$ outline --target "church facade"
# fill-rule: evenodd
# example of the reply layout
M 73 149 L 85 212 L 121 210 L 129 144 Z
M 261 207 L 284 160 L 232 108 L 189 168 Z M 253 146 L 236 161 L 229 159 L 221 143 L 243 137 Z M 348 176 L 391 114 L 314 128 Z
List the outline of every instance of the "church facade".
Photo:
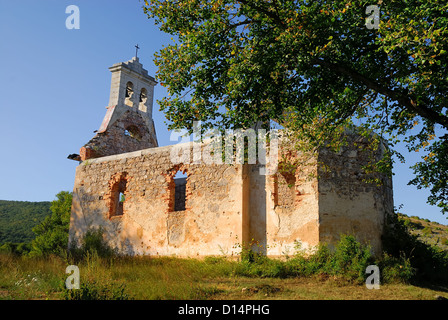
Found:
M 371 246 L 374 254 L 381 253 L 381 240 L 387 215 L 393 212 L 392 182 L 390 177 L 377 175 L 382 184 L 366 184 L 362 167 L 370 157 L 381 157 L 381 148 L 372 155 L 366 142 L 354 135 L 348 135 L 349 144 L 337 153 L 322 149 L 303 164 L 284 171 L 278 170 L 264 174 L 262 164 L 226 163 L 207 163 L 199 161 L 173 161 L 173 148 L 180 145 L 159 147 L 152 117 L 154 87 L 156 83 L 135 57 L 131 60 L 111 66 L 112 78 L 110 100 L 105 117 L 95 136 L 80 149 L 80 154 L 70 157 L 81 162 L 76 168 L 69 236 L 70 244 L 79 245 L 85 233 L 90 229 L 101 228 L 109 245 L 125 255 L 138 255 L 196 257 L 211 255 L 238 255 L 244 246 L 269 256 L 280 256 L 293 253 L 298 247 L 310 250 L 323 241 L 333 245 L 342 234 L 353 234 L 358 240 Z M 208 146 L 205 142 L 198 147 L 191 143 L 186 143 L 180 147 L 194 158 Z M 284 140 L 279 146 L 279 164 L 275 167 L 282 168 L 281 162 L 288 158 L 304 158 L 303 155 L 284 152 Z M 178 171 L 184 174 L 184 178 L 175 178 Z

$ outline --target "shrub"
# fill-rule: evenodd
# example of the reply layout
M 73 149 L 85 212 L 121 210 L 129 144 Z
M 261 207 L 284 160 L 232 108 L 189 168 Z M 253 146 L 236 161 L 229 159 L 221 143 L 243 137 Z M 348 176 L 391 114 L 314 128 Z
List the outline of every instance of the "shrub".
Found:
M 85 252 L 95 253 L 102 257 L 108 257 L 114 255 L 115 252 L 104 239 L 104 231 L 101 227 L 97 229 L 89 229 L 84 236 L 82 242 L 82 250 Z
M 331 260 L 332 255 L 329 248 L 326 244 L 322 243 L 317 246 L 317 249 L 312 255 L 307 256 L 301 251 L 297 252 L 294 258 L 289 261 L 289 267 L 291 271 L 296 274 L 301 275 L 308 276 L 328 272 L 327 267 L 328 262 Z
M 130 296 L 126 293 L 124 284 L 113 282 L 105 283 L 107 284 L 100 283 L 94 280 L 88 280 L 80 285 L 80 289 L 66 289 L 64 286 L 62 293 L 64 299 L 67 300 L 130 300 Z
M 7 242 L 0 246 L 0 252 L 11 253 L 11 254 L 20 255 L 25 255 L 29 253 L 31 249 L 31 244 L 29 243 L 15 243 Z
M 409 233 L 401 220 L 400 220 L 396 214 L 388 216 L 385 231 L 383 238 L 383 249 L 385 253 L 397 259 L 404 257 L 408 257 L 410 264 L 415 271 L 412 276 L 411 281 L 424 281 L 448 283 L 448 253 L 438 248 L 425 243 L 419 240 L 417 236 Z
M 409 228 L 413 228 L 413 225 L 410 220 L 406 219 L 402 221 L 404 222 L 403 223 L 405 227 Z
M 116 254 L 116 250 L 110 247 L 108 243 L 104 240 L 104 231 L 102 227 L 98 228 L 91 228 L 87 230 L 83 237 L 81 242 L 81 246 L 77 248 L 72 244 L 70 249 L 70 253 L 72 257 L 76 259 L 80 259 L 84 258 L 88 255 L 94 255 L 105 258 L 112 257 Z
M 338 276 L 347 280 L 352 281 L 362 282 L 366 279 L 365 271 L 368 265 L 373 264 L 373 257 L 370 252 L 370 248 L 357 241 L 354 236 L 348 235 L 341 235 L 340 239 L 336 245 L 334 250 L 331 250 L 327 244 L 322 243 L 318 245 L 315 252 L 307 256 L 303 251 L 299 250 L 294 257 L 283 263 L 283 268 L 276 268 L 282 271 L 277 273 L 286 276 L 309 276 L 323 274 Z
M 342 235 L 336 246 L 335 251 L 329 263 L 330 267 L 328 271 L 333 274 L 342 276 L 345 278 L 361 282 L 365 281 L 365 271 L 368 265 L 373 264 L 374 260 L 369 247 L 363 245 L 355 239 L 355 237 L 351 235 Z
M 242 263 L 243 262 L 247 262 L 249 263 L 254 262 L 258 259 L 260 258 L 261 259 L 263 258 L 260 254 L 251 249 L 246 246 L 243 246 L 240 254 Z
M 423 234 L 428 235 L 429 235 L 433 233 L 431 228 L 427 226 L 428 227 L 426 227 L 422 230 Z
M 406 283 L 410 282 L 415 275 L 416 270 L 411 265 L 410 259 L 405 257 L 403 254 L 398 258 L 386 253 L 384 253 L 381 260 L 377 263 L 381 271 L 380 275 L 382 283 L 387 283 L 402 282 Z
M 270 259 L 267 257 L 255 252 L 251 250 L 248 250 L 247 255 L 244 256 L 238 264 L 235 272 L 237 275 L 253 277 L 278 277 L 282 278 L 288 276 L 285 266 L 286 266 L 284 262 L 277 259 Z
M 30 253 L 33 256 L 47 256 L 53 254 L 59 255 L 67 251 L 71 208 L 72 200 L 72 193 L 65 191 L 61 191 L 56 195 L 57 199 L 51 203 L 51 208 L 52 214 L 48 216 L 39 224 L 35 226 L 32 230 L 36 234 L 36 238 L 32 242 L 32 247 Z

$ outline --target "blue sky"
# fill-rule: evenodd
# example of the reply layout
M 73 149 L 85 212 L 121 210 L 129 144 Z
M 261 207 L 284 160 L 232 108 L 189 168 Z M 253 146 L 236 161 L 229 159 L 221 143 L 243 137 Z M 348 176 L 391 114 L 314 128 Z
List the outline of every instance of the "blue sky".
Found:
M 79 148 L 94 136 L 93 131 L 98 129 L 105 114 L 109 98 L 111 74 L 108 68 L 115 63 L 130 60 L 135 54 L 135 44 L 140 44 L 139 59 L 151 75 L 155 76 L 156 68 L 153 62 L 154 53 L 171 42 L 171 36 L 161 32 L 152 20 L 148 19 L 141 8 L 142 2 L 138 0 L 100 0 L 66 1 L 62 0 L 20 1 L 0 0 L 0 59 L 2 63 L 0 75 L 0 149 L 1 154 L 0 177 L 0 200 L 51 201 L 60 190 L 72 190 L 77 162 L 66 159 L 68 154 L 79 153 Z M 408 162 L 404 164 L 396 164 L 394 180 L 394 200 L 396 206 L 403 205 L 402 212 L 446 224 L 447 220 L 437 208 L 426 204 L 427 190 L 418 190 L 413 186 L 407 186 L 407 182 L 412 178 L 412 172 L 408 167 L 417 161 L 421 155 L 407 155 Z M 153 115 L 160 146 L 171 144 L 164 117 L 155 102 Z M 80 29 L 67 29 L 65 23 L 68 16 L 65 12 L 68 5 L 77 5 L 80 10 Z M 155 100 L 166 96 L 166 90 L 158 84 L 155 89 Z

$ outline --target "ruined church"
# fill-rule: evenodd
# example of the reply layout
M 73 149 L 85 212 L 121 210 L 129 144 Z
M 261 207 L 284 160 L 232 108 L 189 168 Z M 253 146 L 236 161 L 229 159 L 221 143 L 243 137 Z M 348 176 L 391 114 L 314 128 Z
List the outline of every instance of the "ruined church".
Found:
M 371 246 L 373 253 L 381 253 L 381 240 L 387 215 L 393 212 L 392 182 L 390 177 L 380 175 L 381 185 L 367 184 L 362 167 L 372 155 L 359 147 L 363 142 L 355 136 L 349 136 L 349 144 L 337 153 L 322 148 L 307 167 L 299 166 L 285 173 L 279 170 L 270 174 L 260 174 L 261 164 L 246 164 L 172 163 L 172 146 L 159 147 L 153 117 L 153 98 L 156 82 L 143 67 L 136 56 L 129 61 L 115 64 L 109 68 L 112 74 L 110 97 L 105 116 L 95 136 L 80 148 L 79 154 L 72 154 L 68 158 L 79 161 L 74 182 L 69 238 L 69 243 L 79 245 L 84 235 L 89 229 L 102 228 L 106 242 L 122 254 L 131 255 L 198 257 L 213 255 L 238 255 L 243 247 L 248 246 L 262 254 L 274 257 L 294 253 L 300 243 L 301 249 L 311 249 L 322 242 L 334 244 L 342 234 L 352 234 L 360 241 Z M 194 153 L 193 146 L 187 143 L 186 148 Z M 182 172 L 184 177 L 176 178 L 177 172 Z M 382 156 L 380 148 L 375 156 Z M 278 151 L 282 155 L 282 144 Z M 356 139 L 358 146 L 353 146 Z

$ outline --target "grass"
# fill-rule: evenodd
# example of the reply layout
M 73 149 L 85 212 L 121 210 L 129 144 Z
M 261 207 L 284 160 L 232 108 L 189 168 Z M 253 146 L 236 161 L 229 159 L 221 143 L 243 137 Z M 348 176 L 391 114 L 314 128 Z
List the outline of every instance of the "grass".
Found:
M 446 289 L 441 288 L 433 289 L 402 283 L 382 284 L 379 290 L 368 290 L 366 286 L 340 277 L 321 274 L 310 276 L 285 276 L 271 277 L 248 274 L 241 261 L 228 260 L 220 257 L 201 260 L 193 259 L 136 257 L 130 258 L 121 257 L 101 258 L 92 254 L 78 264 L 81 276 L 81 284 L 85 285 L 90 294 L 102 295 L 103 299 L 129 299 L 148 300 L 161 299 L 165 300 L 174 299 L 198 300 L 205 299 L 249 300 L 254 299 L 341 299 L 345 300 L 396 299 L 433 299 L 437 296 L 448 296 Z M 69 290 L 64 290 L 64 283 L 66 278 L 65 269 L 70 262 L 60 257 L 38 258 L 29 258 L 0 253 L 0 299 L 65 299 Z M 80 292 L 84 290 L 70 290 Z
M 0 299 L 129 300 L 203 300 L 298 299 L 339 299 L 343 300 L 398 299 L 433 299 L 437 296 L 448 298 L 448 251 L 424 243 L 408 232 L 416 224 L 420 230 L 428 228 L 427 221 L 402 221 L 403 217 L 394 216 L 392 223 L 393 228 L 386 228 L 386 236 L 383 240 L 385 252 L 381 257 L 372 257 L 369 247 L 360 244 L 352 235 L 342 235 L 334 250 L 321 243 L 312 255 L 306 255 L 298 245 L 295 254 L 284 259 L 272 259 L 258 255 L 250 250 L 243 250 L 238 260 L 224 257 L 208 257 L 202 260 L 170 257 L 129 257 L 119 256 L 105 243 L 100 230 L 87 234 L 80 249 L 71 249 L 70 255 L 48 255 L 44 258 L 10 251 L 0 251 Z M 379 290 L 366 289 L 366 267 L 373 264 L 379 267 L 381 275 L 381 285 Z M 69 290 L 64 287 L 68 276 L 65 272 L 68 265 L 77 265 L 80 272 L 80 290 Z
M 62 283 L 61 272 L 65 271 L 64 265 L 62 259 L 55 257 L 51 257 L 47 259 L 37 258 L 30 259 L 6 253 L 0 254 L 0 299 L 57 299 L 59 295 L 58 291 Z

